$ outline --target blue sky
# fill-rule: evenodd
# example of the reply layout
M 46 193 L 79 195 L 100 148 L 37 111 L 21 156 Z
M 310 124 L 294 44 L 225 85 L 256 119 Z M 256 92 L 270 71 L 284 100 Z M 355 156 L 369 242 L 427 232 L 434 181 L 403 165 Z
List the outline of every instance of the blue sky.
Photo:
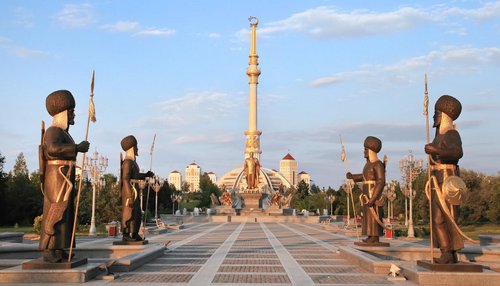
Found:
M 95 98 L 97 122 L 90 125 L 89 138 L 92 148 L 111 159 L 108 171 L 117 174 L 121 138 L 133 133 L 139 140 L 139 164 L 146 170 L 150 163 L 149 151 L 154 134 L 157 134 L 152 170 L 165 178 L 171 170 L 184 171 L 184 167 L 195 160 L 206 171 L 213 171 L 219 176 L 242 164 L 245 138 L 242 132 L 248 128 L 248 82 L 245 70 L 248 64 L 249 44 L 249 16 L 258 16 L 257 45 L 261 73 L 258 90 L 258 127 L 261 131 L 261 161 L 264 167 L 279 169 L 279 160 L 289 151 L 298 161 L 300 170 L 308 171 L 317 185 L 337 187 L 344 179 L 345 166 L 340 160 L 339 133 L 343 137 L 350 167 L 353 172 L 361 172 L 364 161 L 362 151 L 364 138 L 370 134 L 383 140 L 382 154 L 388 155 L 387 179 L 401 179 L 397 162 L 411 150 L 419 158 L 424 158 L 425 120 L 423 114 L 424 73 L 428 73 L 431 116 L 434 103 L 441 94 L 451 94 L 463 103 L 462 116 L 455 122 L 462 137 L 465 156 L 460 162 L 461 167 L 491 174 L 499 173 L 500 141 L 497 124 L 500 120 L 500 1 L 214 1 L 72 1 L 1 1 L 0 6 L 0 98 L 2 109 L 0 116 L 0 153 L 8 159 L 4 169 L 10 170 L 18 153 L 24 152 L 31 172 L 37 168 L 40 121 L 52 122 L 45 109 L 45 97 L 56 89 L 69 89 L 77 97 L 76 124 L 69 130 L 77 142 L 85 136 L 91 73 L 95 69 Z

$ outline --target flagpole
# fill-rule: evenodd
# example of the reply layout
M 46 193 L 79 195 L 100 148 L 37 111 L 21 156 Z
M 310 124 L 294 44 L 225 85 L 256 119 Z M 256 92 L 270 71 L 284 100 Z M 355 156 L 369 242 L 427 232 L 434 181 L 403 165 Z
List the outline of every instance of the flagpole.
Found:
M 429 189 L 429 213 L 430 235 L 430 242 L 431 264 L 435 263 L 434 262 L 434 257 L 433 236 L 432 201 L 431 176 L 431 172 L 430 167 L 431 159 L 430 154 L 427 154 L 428 163 L 427 166 L 427 170 L 428 182 L 427 182 Z M 429 101 L 427 83 L 427 74 L 425 74 L 425 80 L 424 103 L 424 109 L 423 114 L 426 120 L 426 143 L 429 144 L 430 142 L 429 120 L 428 111 L 428 105 Z
M 71 241 L 70 242 L 70 248 L 68 258 L 68 262 L 72 261 L 71 260 L 72 251 L 74 243 L 77 220 L 79 204 L 79 202 L 82 186 L 84 170 L 85 163 L 86 157 L 86 152 L 84 152 L 82 156 L 81 172 L 79 184 L 78 188 L 74 218 Z M 89 131 L 90 121 L 94 122 L 96 121 L 95 112 L 95 108 L 93 100 L 94 92 L 94 80 L 95 72 L 93 69 L 92 73 L 91 84 L 91 90 L 90 94 L 89 105 L 88 118 L 86 128 L 85 141 L 88 141 L 88 135 Z
M 354 214 L 354 218 L 356 233 L 358 241 L 360 240 L 359 233 L 357 225 L 357 217 L 354 202 L 354 198 L 352 193 L 352 189 L 350 184 L 349 181 L 346 181 L 346 183 L 348 190 L 348 199 L 349 197 L 349 193 L 351 196 L 351 201 L 353 209 Z M 346 155 L 345 150 L 342 139 L 340 133 L 339 135 L 340 141 L 342 149 L 342 155 L 341 159 L 345 162 L 346 173 L 350 172 L 349 171 L 349 166 Z
M 148 183 L 148 188 L 146 202 L 146 206 L 144 215 L 143 228 L 143 238 L 145 241 L 146 235 L 146 225 L 148 208 L 150 191 L 151 185 L 152 184 Z M 154 147 L 156 136 L 156 134 L 154 134 L 154 136 L 150 151 L 150 171 L 152 170 L 153 156 Z

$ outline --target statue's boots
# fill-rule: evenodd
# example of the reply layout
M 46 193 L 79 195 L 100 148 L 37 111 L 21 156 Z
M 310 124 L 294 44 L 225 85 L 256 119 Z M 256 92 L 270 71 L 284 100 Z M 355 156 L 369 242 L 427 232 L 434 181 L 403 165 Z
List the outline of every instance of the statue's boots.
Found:
M 456 252 L 454 251 L 442 251 L 441 256 L 438 258 L 436 259 L 435 257 L 434 261 L 439 264 L 452 264 L 457 263 L 457 259 Z
M 56 254 L 55 250 L 54 250 L 47 249 L 43 251 L 43 261 L 50 263 L 56 263 L 61 262 L 62 258 Z
M 130 235 L 128 231 L 128 229 L 124 229 L 122 233 L 122 241 L 135 241 Z
M 371 239 L 370 243 L 379 243 L 379 236 L 372 236 Z
M 372 238 L 372 236 L 368 236 L 366 239 L 362 239 L 362 242 L 369 243 L 370 243 L 370 242 Z
M 144 239 L 137 233 L 133 233 L 132 235 L 132 239 L 135 241 L 143 241 Z
M 56 256 L 61 258 L 62 259 L 67 260 L 69 257 L 69 253 L 67 252 L 63 249 L 58 249 L 54 251 Z M 71 259 L 76 255 L 72 252 L 71 257 Z

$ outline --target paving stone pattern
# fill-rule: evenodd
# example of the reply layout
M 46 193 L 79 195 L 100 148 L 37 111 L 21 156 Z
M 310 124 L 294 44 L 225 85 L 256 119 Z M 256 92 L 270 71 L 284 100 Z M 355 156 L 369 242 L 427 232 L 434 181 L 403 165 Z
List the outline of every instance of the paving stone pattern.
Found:
M 225 286 L 241 284 L 248 285 L 266 285 L 270 286 L 299 285 L 384 285 L 391 284 L 384 275 L 372 274 L 342 258 L 336 250 L 341 243 L 351 243 L 351 238 L 321 230 L 320 226 L 295 223 L 227 223 L 221 224 L 205 223 L 155 238 L 151 238 L 152 242 L 170 242 L 163 256 L 154 260 L 131 272 L 124 274 L 110 283 L 114 284 L 139 285 L 210 285 Z

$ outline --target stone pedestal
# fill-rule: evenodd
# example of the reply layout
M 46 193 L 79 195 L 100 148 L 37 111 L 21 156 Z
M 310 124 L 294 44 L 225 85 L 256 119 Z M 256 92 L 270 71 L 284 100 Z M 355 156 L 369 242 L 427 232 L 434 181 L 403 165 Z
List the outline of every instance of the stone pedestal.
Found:
M 43 258 L 39 258 L 23 263 L 22 265 L 22 269 L 24 270 L 43 269 L 69 269 L 77 267 L 87 263 L 87 258 L 74 258 L 69 262 L 68 263 L 66 259 L 61 262 L 57 263 L 52 263 L 44 261 Z
M 283 214 L 283 210 L 278 207 L 280 206 L 273 205 L 271 206 L 270 207 L 266 209 L 266 211 L 268 214 L 269 215 L 281 215 Z
M 432 271 L 451 272 L 483 272 L 482 265 L 469 263 L 467 262 L 460 262 L 453 264 L 445 264 L 431 263 L 431 261 L 427 260 L 417 260 L 417 265 L 430 270 Z
M 259 209 L 259 201 L 262 196 L 263 195 L 259 192 L 251 192 L 253 193 L 247 192 L 243 192 L 245 193 L 240 193 L 240 195 L 242 198 L 244 202 L 244 209 Z
M 216 214 L 219 215 L 235 215 L 235 210 L 230 206 L 218 206 L 214 209 L 216 209 Z
M 365 247 L 389 247 L 390 245 L 389 243 L 385 242 L 365 242 L 359 241 L 361 242 L 354 242 L 354 245 Z

